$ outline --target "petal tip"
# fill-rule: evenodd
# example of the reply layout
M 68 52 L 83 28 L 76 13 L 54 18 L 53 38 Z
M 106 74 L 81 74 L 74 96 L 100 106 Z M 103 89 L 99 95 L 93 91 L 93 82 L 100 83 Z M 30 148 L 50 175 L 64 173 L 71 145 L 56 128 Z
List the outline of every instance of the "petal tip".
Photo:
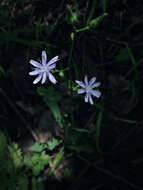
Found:
M 33 84 L 37 84 L 39 82 L 35 81 L 37 82 L 33 81 Z

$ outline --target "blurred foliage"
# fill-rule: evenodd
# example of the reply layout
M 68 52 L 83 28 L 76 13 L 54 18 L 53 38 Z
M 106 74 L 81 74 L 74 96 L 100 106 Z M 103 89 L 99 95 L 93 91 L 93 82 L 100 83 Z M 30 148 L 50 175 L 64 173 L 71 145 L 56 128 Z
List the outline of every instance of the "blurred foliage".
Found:
M 45 143 L 39 143 L 37 142 L 28 149 L 33 152 L 33 156 L 28 157 L 26 156 L 24 160 L 25 167 L 26 165 L 27 167 L 27 168 L 31 169 L 34 176 L 36 176 L 40 175 L 41 171 L 45 170 L 44 169 L 49 163 L 51 159 L 51 158 L 48 154 L 47 156 L 45 151 L 49 150 L 50 151 L 54 150 L 61 142 L 62 141 L 57 139 L 53 138 L 52 139 Z M 56 164 L 55 165 L 51 172 L 49 172 L 50 174 L 51 175 L 54 171 L 57 165 L 59 164 L 60 160 L 58 159 L 58 164 Z M 57 160 L 57 158 L 54 159 Z M 57 163 L 57 161 L 55 161 L 56 163 Z
M 4 75 L 4 77 L 6 73 L 5 72 L 4 68 L 1 66 L 0 67 L 0 75 Z
M 28 177 L 25 172 L 25 171 L 22 170 L 23 162 L 22 153 L 20 149 L 17 144 L 10 142 L 8 142 L 8 140 L 4 133 L 0 132 L 0 176 L 1 190 L 16 190 L 14 189 L 23 190 L 28 190 L 28 183 L 29 185 Z
M 50 159 L 50 156 L 46 156 L 45 151 L 41 151 L 40 153 L 34 153 L 33 156 L 32 156 L 28 158 L 27 156 L 24 160 L 24 165 L 27 166 L 27 170 L 28 168 L 32 170 L 32 174 L 35 176 L 37 176 L 41 173 L 40 172 L 44 170 L 44 167 L 48 165 L 50 161 L 51 157 Z
M 1 131 L 6 130 L 8 134 L 0 131 L 0 178 L 1 190 L 24 190 L 65 189 L 62 187 L 58 188 L 52 179 L 67 179 L 68 185 L 64 182 L 65 187 L 70 190 L 83 188 L 90 189 L 143 189 L 142 178 L 142 145 L 143 134 L 142 129 L 143 120 L 142 119 L 143 105 L 142 98 L 143 70 L 143 58 L 142 53 L 143 45 L 142 41 L 143 37 L 143 4 L 141 0 L 130 1 L 126 0 L 79 1 L 51 0 L 53 1 L 41 0 L 33 0 L 29 1 L 25 0 L 1 0 L 0 5 L 0 91 L 0 108 Z M 28 75 L 30 69 L 29 60 L 39 56 L 44 49 L 47 53 L 47 56 L 52 57 L 59 55 L 61 60 L 54 72 L 57 74 L 58 84 L 53 86 L 49 83 L 42 84 L 37 84 L 36 89 Z M 101 83 L 101 89 L 102 95 L 100 99 L 95 99 L 93 107 L 84 102 L 84 97 L 78 95 L 75 80 L 80 80 L 85 75 L 97 77 Z M 46 129 L 44 143 L 40 143 L 34 136 L 33 130 L 37 131 L 37 136 L 40 137 L 43 125 Z M 74 172 L 64 165 L 67 158 L 71 160 Z M 52 113 L 58 127 L 56 128 L 51 116 L 48 112 Z M 54 183 L 55 188 L 49 186 L 49 181 Z M 63 168 L 63 173 L 57 169 Z M 43 98 L 42 102 L 37 94 Z M 43 119 L 46 124 L 41 125 Z M 49 132 L 50 126 L 53 130 Z M 57 178 L 56 175 L 63 176 Z

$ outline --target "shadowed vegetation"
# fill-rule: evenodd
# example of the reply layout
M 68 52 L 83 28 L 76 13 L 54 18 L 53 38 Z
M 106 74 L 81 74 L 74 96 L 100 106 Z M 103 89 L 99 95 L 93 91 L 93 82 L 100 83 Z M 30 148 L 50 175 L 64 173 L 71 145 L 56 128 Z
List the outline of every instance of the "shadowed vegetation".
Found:
M 131 1 L 127 0 L 96 0 L 88 1 L 44 0 L 0 0 L 0 7 L 0 123 L 0 182 L 2 190 L 38 190 L 55 189 L 77 190 L 85 188 L 89 190 L 96 189 L 107 190 L 124 189 L 128 190 L 143 189 L 142 173 L 143 169 L 143 121 L 142 117 L 143 107 L 142 95 L 143 91 L 143 6 L 142 0 Z

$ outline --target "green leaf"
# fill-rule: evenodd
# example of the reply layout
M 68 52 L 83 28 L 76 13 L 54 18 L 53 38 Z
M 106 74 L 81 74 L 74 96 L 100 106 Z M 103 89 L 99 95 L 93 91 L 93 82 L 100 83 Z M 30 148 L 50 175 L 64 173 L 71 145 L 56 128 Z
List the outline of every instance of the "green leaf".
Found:
M 54 88 L 50 87 L 47 89 L 43 87 L 39 87 L 37 90 L 37 91 L 39 94 L 39 95 L 43 96 L 45 102 L 48 106 L 52 112 L 56 120 L 60 127 L 63 127 L 63 119 L 61 114 L 60 111 L 58 104 L 58 103 L 61 99 L 61 97 L 60 93 L 54 90 Z
M 70 36 L 71 36 L 72 42 L 74 40 L 75 36 L 76 35 L 72 32 Z
M 54 138 L 51 139 L 51 140 L 46 143 L 46 145 L 47 149 L 52 150 L 59 145 L 62 141 Z
M 11 159 L 12 159 L 13 163 L 16 168 L 21 167 L 23 165 L 23 161 L 22 152 L 18 145 L 19 144 L 17 144 L 13 142 L 12 141 L 11 145 L 8 145 L 8 147 Z
M 43 96 L 45 103 L 48 103 L 50 101 L 57 102 L 61 100 L 61 96 L 59 92 L 55 91 L 53 87 L 49 87 L 48 89 L 43 87 L 38 87 L 37 90 L 38 94 L 42 96 Z
M 55 102 L 51 102 L 53 101 L 49 102 L 48 101 L 48 105 L 53 114 L 55 118 L 55 119 L 61 128 L 63 127 L 63 119 L 61 114 L 60 111 L 58 104 Z
M 43 145 L 37 142 L 28 149 L 31 151 L 38 152 L 42 152 L 44 148 Z
M 44 166 L 48 165 L 51 159 L 50 156 L 46 156 L 45 153 L 45 151 L 43 151 L 40 157 L 41 164 Z
M 24 160 L 24 165 L 30 168 L 34 167 L 33 166 L 33 164 L 31 160 L 31 159 L 26 157 Z
M 0 132 L 0 154 L 4 152 L 7 144 L 7 142 L 6 138 L 4 134 Z
M 71 6 L 69 5 L 67 5 L 67 7 L 66 12 L 67 10 L 66 14 L 66 18 L 65 18 L 68 24 L 74 24 L 77 20 L 77 12 L 75 11 L 76 12 L 73 11 Z
M 39 154 L 36 154 L 36 153 L 32 156 L 31 160 L 34 165 L 38 164 L 39 160 Z
M 89 133 L 89 130 L 86 129 L 74 128 L 75 131 L 83 133 Z
M 4 69 L 0 64 L 0 75 L 4 75 L 5 77 L 5 73 L 6 74 Z
M 42 159 L 41 162 L 43 166 L 44 166 L 48 165 L 51 159 L 49 155 L 48 158 L 46 155 L 45 159 Z
M 40 173 L 44 168 L 45 167 L 40 164 L 37 164 L 39 165 L 35 165 L 32 169 L 33 173 L 33 175 L 38 176 Z
M 61 148 L 60 152 L 59 152 L 53 162 L 53 164 L 51 168 L 50 167 L 49 175 L 52 175 L 56 168 L 58 166 L 64 155 L 64 153 L 63 148 Z
M 91 20 L 88 25 L 89 25 L 90 28 L 93 28 L 94 26 L 94 28 L 102 21 L 104 17 L 108 15 L 109 14 L 105 13 L 103 15 Z

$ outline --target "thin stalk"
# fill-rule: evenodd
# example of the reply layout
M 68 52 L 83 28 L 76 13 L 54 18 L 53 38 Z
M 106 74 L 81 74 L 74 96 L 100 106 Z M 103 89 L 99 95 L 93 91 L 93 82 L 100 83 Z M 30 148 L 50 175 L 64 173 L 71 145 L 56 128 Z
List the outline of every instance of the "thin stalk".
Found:
M 96 6 L 97 0 L 93 0 L 91 9 L 88 16 L 87 23 L 88 24 L 92 18 L 94 14 Z

